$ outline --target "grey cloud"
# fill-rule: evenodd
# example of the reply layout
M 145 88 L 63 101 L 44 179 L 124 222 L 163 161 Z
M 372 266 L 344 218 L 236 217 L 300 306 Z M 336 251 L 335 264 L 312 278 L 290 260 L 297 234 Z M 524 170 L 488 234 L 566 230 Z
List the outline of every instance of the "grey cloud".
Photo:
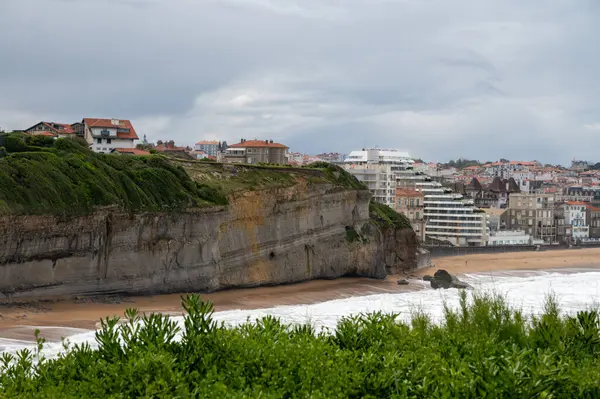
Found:
M 87 116 L 131 118 L 150 139 L 169 137 L 186 144 L 205 138 L 221 138 L 232 142 L 243 136 L 270 136 L 287 142 L 292 148 L 312 152 L 331 150 L 346 151 L 368 145 L 404 148 L 426 159 L 515 157 L 565 162 L 580 153 L 583 158 L 594 158 L 594 146 L 580 146 L 583 140 L 593 140 L 597 130 L 584 127 L 600 123 L 600 82 L 595 75 L 600 66 L 595 44 L 600 28 L 595 24 L 600 10 L 591 0 L 577 2 L 562 0 L 532 4 L 513 0 L 435 2 L 431 0 L 218 0 L 3 0 L 0 9 L 0 127 L 21 128 L 43 118 L 69 121 Z

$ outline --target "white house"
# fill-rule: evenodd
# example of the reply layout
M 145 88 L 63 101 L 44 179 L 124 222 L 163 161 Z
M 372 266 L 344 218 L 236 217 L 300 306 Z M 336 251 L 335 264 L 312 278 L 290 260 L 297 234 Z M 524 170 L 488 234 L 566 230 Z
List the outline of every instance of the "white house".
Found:
M 129 120 L 109 119 L 103 119 L 83 118 L 84 130 L 84 137 L 89 144 L 91 149 L 95 152 L 104 153 L 110 153 L 113 149 L 120 148 L 135 148 L 135 140 L 139 140 L 137 134 Z

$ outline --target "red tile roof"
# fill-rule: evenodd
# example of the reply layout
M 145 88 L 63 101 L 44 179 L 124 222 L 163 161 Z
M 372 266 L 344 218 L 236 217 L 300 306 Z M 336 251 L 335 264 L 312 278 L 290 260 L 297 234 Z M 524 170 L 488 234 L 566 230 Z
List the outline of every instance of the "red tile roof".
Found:
M 142 155 L 149 155 L 151 154 L 147 151 L 135 148 L 115 148 L 112 152 L 117 152 L 123 154 L 129 154 L 141 156 Z
M 45 131 L 52 132 L 58 134 L 76 134 L 76 132 L 71 125 L 67 124 L 52 122 L 48 122 L 42 121 L 27 129 L 25 131 L 31 130 L 33 128 L 41 124 L 45 127 Z
M 37 131 L 30 133 L 26 133 L 33 136 L 39 136 L 56 137 L 57 135 L 57 134 L 53 132 L 47 131 Z
M 187 148 L 185 147 L 171 146 L 168 144 L 165 143 L 157 145 L 154 149 L 159 152 L 174 151 L 187 151 Z
M 280 143 L 268 142 L 265 140 L 247 140 L 242 142 L 228 146 L 231 148 L 245 148 L 249 147 L 256 148 L 260 147 L 277 148 L 283 148 L 285 149 L 290 148 Z
M 586 205 L 587 207 L 588 203 L 580 201 L 566 201 L 566 204 L 571 205 Z
M 86 126 L 90 127 L 116 128 L 129 129 L 129 132 L 117 132 L 117 137 L 121 139 L 130 139 L 137 140 L 138 136 L 130 121 L 128 120 L 120 120 L 118 125 L 113 124 L 111 119 L 84 118 L 84 122 Z

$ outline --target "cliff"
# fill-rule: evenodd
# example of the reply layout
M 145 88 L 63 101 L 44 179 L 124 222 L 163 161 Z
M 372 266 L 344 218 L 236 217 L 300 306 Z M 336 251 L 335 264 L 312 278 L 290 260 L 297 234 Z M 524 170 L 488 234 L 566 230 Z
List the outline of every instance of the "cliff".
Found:
M 58 214 L 6 213 L 0 217 L 0 293 L 3 300 L 25 300 L 73 295 L 88 295 L 108 293 L 144 294 L 192 291 L 199 292 L 230 288 L 290 283 L 319 278 L 333 278 L 349 275 L 383 278 L 386 274 L 413 268 L 417 265 L 417 238 L 405 220 L 387 208 L 370 203 L 370 194 L 355 180 L 335 168 L 316 169 L 266 168 L 171 160 L 177 170 L 183 169 L 206 195 L 195 205 L 173 210 L 150 211 L 128 209 L 115 205 L 100 207 L 84 214 L 62 212 Z M 5 202 L 6 207 L 16 209 L 16 204 Z M 212 196 L 219 200 L 212 203 L 205 199 Z

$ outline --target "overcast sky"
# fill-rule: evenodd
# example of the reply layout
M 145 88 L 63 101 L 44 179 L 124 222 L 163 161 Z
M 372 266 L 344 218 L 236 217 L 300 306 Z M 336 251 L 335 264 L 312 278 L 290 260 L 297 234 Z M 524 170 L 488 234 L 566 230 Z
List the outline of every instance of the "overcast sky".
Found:
M 395 147 L 432 161 L 462 157 L 486 160 L 505 158 L 567 163 L 575 157 L 600 161 L 599 141 L 600 131 L 600 3 L 596 0 L 80 0 L 0 0 L 0 128 L 21 130 L 41 120 L 71 123 L 86 117 L 131 119 L 140 135 L 147 134 L 149 140 L 168 139 L 187 145 L 202 139 L 218 139 L 236 143 L 241 138 L 271 138 L 301 152 L 348 151 L 368 146 Z

